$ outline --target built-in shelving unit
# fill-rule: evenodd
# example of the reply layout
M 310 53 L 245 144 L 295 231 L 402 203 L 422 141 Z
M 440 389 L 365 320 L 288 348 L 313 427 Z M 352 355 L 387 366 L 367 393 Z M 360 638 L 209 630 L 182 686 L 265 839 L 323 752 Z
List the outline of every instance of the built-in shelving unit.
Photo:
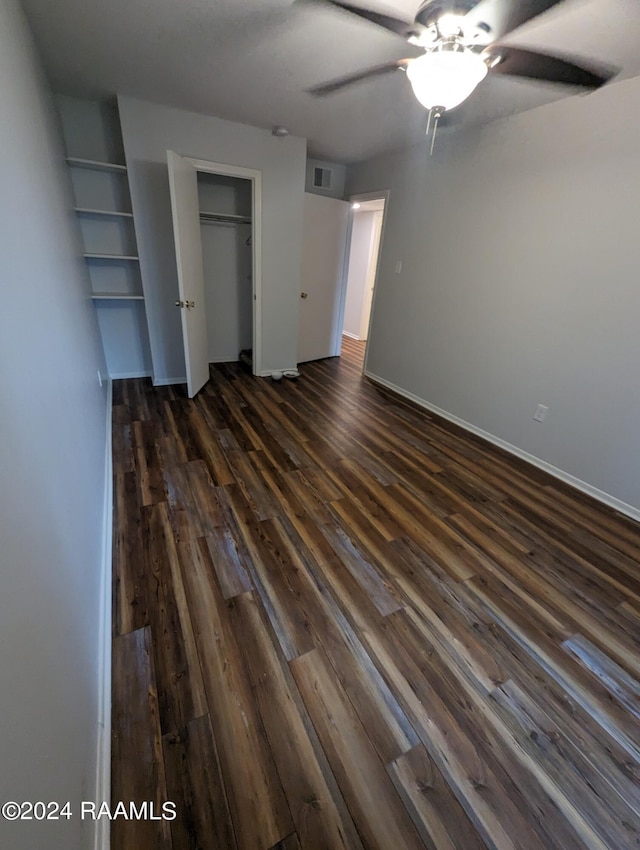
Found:
M 62 96 L 56 98 L 68 155 L 66 159 L 74 192 L 74 209 L 82 236 L 84 257 L 91 286 L 91 297 L 95 306 L 109 373 L 113 377 L 148 375 L 151 367 L 145 304 L 140 271 L 137 243 L 119 115 L 115 103 L 88 101 Z

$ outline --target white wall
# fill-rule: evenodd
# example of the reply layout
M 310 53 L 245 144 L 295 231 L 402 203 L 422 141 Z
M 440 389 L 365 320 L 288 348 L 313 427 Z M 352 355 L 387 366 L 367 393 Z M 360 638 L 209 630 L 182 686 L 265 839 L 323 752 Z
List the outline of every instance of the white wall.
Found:
M 345 306 L 343 331 L 357 339 L 361 339 L 362 313 L 365 299 L 374 228 L 375 213 L 368 211 L 353 211 Z
M 174 305 L 178 292 L 166 158 L 167 148 L 184 156 L 261 170 L 263 195 L 262 274 L 262 309 L 263 371 L 295 368 L 296 360 L 303 207 L 306 157 L 306 140 L 291 136 L 276 138 L 268 131 L 124 97 L 119 97 L 119 109 L 127 160 L 145 296 L 155 381 L 184 380 L 185 371 L 180 314 Z
M 23 17 L 16 0 L 0 0 L 0 148 L 3 166 L 3 184 L 0 196 L 0 271 L 4 294 L 0 311 L 0 571 L 0 661 L 2 734 L 0 738 L 0 800 L 81 800 L 94 796 L 98 706 L 98 624 L 105 454 L 106 389 L 98 386 L 96 370 L 104 368 L 96 320 L 80 250 L 62 147 L 54 123 L 54 112 Z M 0 846 L 17 850 L 85 849 L 90 846 L 89 826 L 74 819 L 43 823 L 0 821 Z
M 369 348 L 369 371 L 636 508 L 640 505 L 640 396 L 638 379 L 640 307 L 638 223 L 640 219 L 640 125 L 637 108 L 640 97 L 640 78 L 610 85 L 594 94 L 573 97 L 491 125 L 470 134 L 440 137 L 435 157 L 429 158 L 424 145 L 354 167 L 349 174 L 348 193 L 391 189 Z M 538 402 L 550 406 L 545 423 L 531 419 Z M 393 273 L 397 259 L 402 259 L 402 274 Z

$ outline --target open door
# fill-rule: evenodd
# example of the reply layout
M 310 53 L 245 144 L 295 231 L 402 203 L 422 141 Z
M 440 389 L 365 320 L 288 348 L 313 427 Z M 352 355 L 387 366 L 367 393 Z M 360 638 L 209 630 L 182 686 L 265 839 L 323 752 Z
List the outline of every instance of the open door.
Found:
M 197 181 L 197 170 L 188 160 L 171 151 L 167 151 L 167 157 L 178 276 L 179 300 L 176 304 L 180 307 L 181 313 L 188 391 L 188 395 L 191 399 L 209 379 L 208 351 L 202 252 Z
M 301 284 L 302 288 L 299 315 L 298 363 L 339 355 L 341 339 L 340 315 L 345 259 L 346 242 L 349 218 L 350 203 L 332 198 L 306 193 L 304 201 L 303 237 Z

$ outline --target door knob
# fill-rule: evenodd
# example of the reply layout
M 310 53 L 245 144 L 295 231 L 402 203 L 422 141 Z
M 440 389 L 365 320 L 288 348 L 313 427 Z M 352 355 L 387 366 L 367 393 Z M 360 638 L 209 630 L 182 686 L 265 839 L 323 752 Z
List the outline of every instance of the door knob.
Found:
M 308 298 L 308 293 L 304 292 L 301 292 L 301 298 L 304 299 Z
M 182 307 L 181 308 L 185 306 L 185 302 L 181 300 L 176 300 L 175 302 L 175 306 L 180 307 Z

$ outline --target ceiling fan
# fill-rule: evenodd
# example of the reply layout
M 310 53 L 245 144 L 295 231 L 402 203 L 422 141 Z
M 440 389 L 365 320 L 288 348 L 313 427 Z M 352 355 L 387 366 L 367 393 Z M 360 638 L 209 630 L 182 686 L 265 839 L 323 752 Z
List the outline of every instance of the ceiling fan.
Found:
M 508 75 L 593 89 L 600 87 L 609 81 L 618 71 L 591 63 L 587 66 L 559 57 L 502 44 L 499 40 L 520 25 L 556 5 L 563 0 L 423 0 L 413 22 L 407 22 L 388 14 L 337 0 L 320 0 L 325 4 L 355 15 L 394 33 L 424 52 L 419 56 L 381 64 L 308 89 L 309 93 L 318 96 L 328 95 L 360 81 L 398 70 L 405 71 L 417 99 L 429 112 L 428 132 L 433 117 L 434 129 L 445 111 L 453 109 L 465 100 L 488 73 Z

